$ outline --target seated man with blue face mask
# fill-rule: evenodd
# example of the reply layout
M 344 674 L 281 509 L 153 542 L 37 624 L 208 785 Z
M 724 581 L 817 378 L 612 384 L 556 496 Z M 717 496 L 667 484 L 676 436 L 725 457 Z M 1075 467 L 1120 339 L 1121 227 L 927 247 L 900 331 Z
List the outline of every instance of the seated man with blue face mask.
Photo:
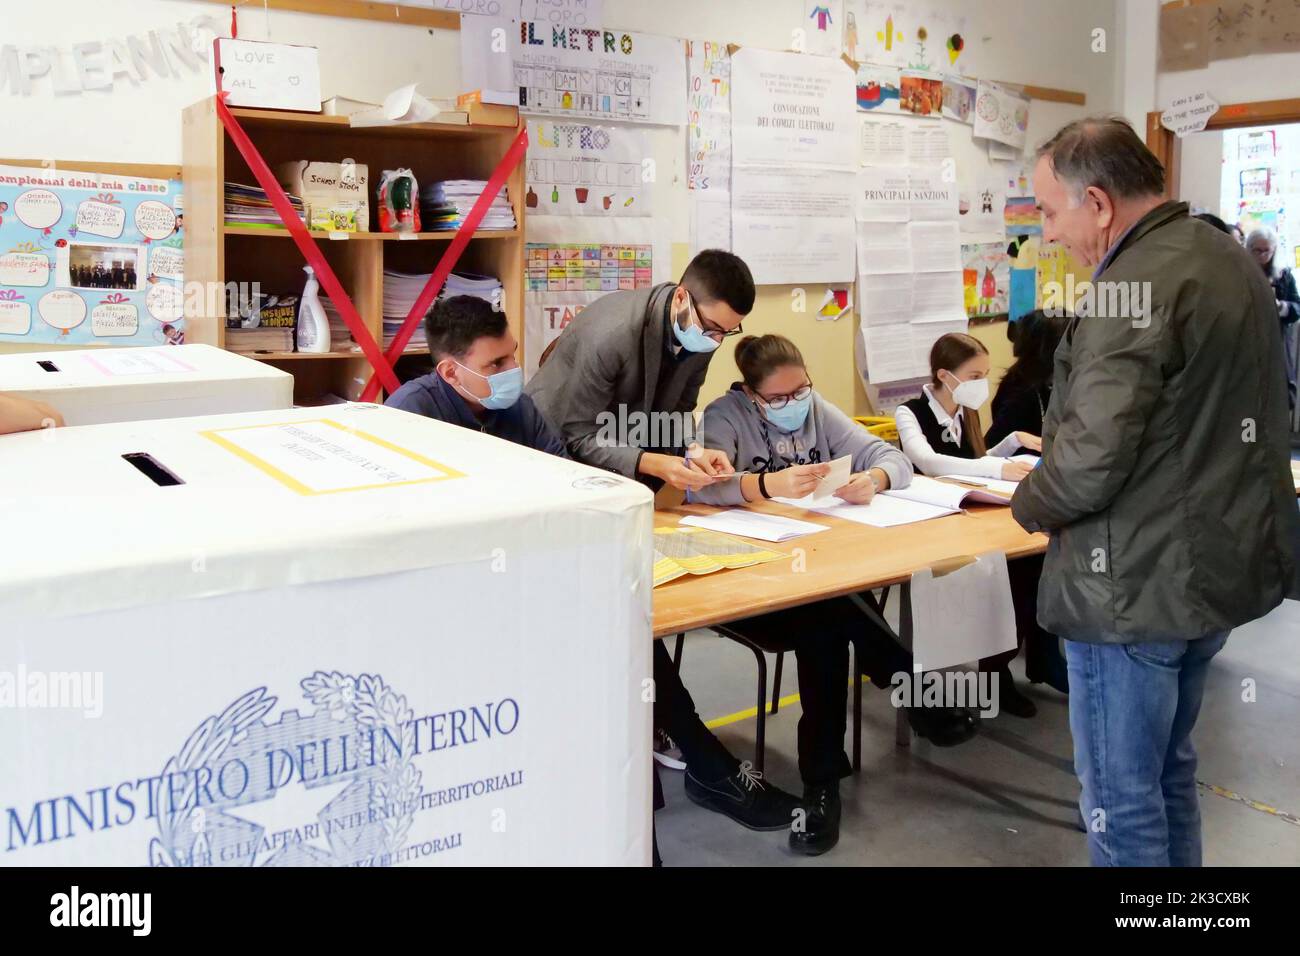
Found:
M 561 457 L 569 458 L 565 445 L 547 423 L 528 396 L 522 394 L 523 374 L 516 357 L 517 343 L 508 326 L 507 317 L 483 299 L 463 295 L 437 301 L 424 320 L 434 371 L 404 384 L 387 401 L 385 405 L 483 432 Z

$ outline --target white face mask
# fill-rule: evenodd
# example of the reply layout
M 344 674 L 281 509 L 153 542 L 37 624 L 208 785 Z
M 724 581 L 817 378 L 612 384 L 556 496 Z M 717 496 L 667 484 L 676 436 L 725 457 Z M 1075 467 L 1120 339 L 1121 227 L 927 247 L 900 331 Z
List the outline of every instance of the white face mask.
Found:
M 989 395 L 989 382 L 987 378 L 977 379 L 959 382 L 955 387 L 948 386 L 955 402 L 962 407 L 978 410 L 987 402 Z

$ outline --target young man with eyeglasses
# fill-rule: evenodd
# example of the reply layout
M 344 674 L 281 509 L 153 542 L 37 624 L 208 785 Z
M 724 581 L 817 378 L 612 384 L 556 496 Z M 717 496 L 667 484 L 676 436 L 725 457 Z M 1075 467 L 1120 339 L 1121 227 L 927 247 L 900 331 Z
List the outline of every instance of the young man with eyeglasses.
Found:
M 666 482 L 681 490 L 698 490 L 735 473 L 725 453 L 696 444 L 693 412 L 711 359 L 723 338 L 740 333 L 742 319 L 752 310 L 756 293 L 750 270 L 739 257 L 721 250 L 704 250 L 691 261 L 679 282 L 608 294 L 590 305 L 562 332 L 526 391 L 546 418 L 558 429 L 574 459 L 642 481 L 656 489 Z M 686 766 L 686 793 L 693 801 L 755 830 L 785 830 L 797 819 L 798 799 L 764 782 L 761 775 L 736 759 L 704 725 L 661 640 L 654 645 L 655 724 L 680 747 Z M 669 413 L 674 428 L 636 427 L 639 419 Z M 609 438 L 611 430 L 621 436 L 650 435 L 646 445 L 619 444 Z M 603 426 L 611 415 L 628 426 L 612 430 Z M 681 439 L 680 444 L 662 445 L 665 431 Z
M 690 262 L 679 284 L 665 283 L 649 288 L 614 292 L 590 304 L 561 334 L 525 390 L 547 419 L 559 430 L 573 458 L 641 481 L 657 490 L 663 482 L 682 490 L 698 490 L 732 469 L 718 452 L 694 446 L 694 410 L 712 355 L 724 338 L 741 333 L 741 321 L 753 307 L 755 289 L 749 269 L 740 258 L 720 250 L 704 250 Z M 608 439 L 611 430 L 602 426 L 611 415 L 627 426 L 616 430 L 620 436 L 643 434 L 654 438 L 681 437 L 681 444 L 618 444 Z M 672 428 L 645 427 L 649 419 L 669 415 Z

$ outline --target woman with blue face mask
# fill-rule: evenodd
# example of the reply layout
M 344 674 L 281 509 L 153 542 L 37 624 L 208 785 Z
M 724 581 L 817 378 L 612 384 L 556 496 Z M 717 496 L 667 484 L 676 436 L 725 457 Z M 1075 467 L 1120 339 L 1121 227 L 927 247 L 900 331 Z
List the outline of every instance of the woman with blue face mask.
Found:
M 847 503 L 866 504 L 876 492 L 889 487 L 905 487 L 913 472 L 904 454 L 864 430 L 814 391 L 800 352 L 790 339 L 777 335 L 743 337 L 735 349 L 735 359 L 744 379 L 734 384 L 729 392 L 706 408 L 701 423 L 701 438 L 729 455 L 737 471 L 746 473 L 692 493 L 692 499 L 705 503 L 739 505 L 771 497 L 801 497 L 811 491 L 828 471 L 830 462 L 847 454 L 854 457 L 850 481 L 832 492 Z
M 788 339 L 780 335 L 746 336 L 738 342 L 734 355 L 743 379 L 705 409 L 699 429 L 701 443 L 725 453 L 739 474 L 691 493 L 689 500 L 708 504 L 740 506 L 774 497 L 802 497 L 814 489 L 835 458 L 852 456 L 851 479 L 832 493 L 848 503 L 867 503 L 878 490 L 909 485 L 914 470 L 903 453 L 865 430 L 814 390 L 799 349 Z M 859 660 L 877 687 L 888 688 L 894 673 L 912 674 L 912 656 L 860 609 L 850 597 L 822 601 L 733 623 L 727 626 L 769 651 L 793 650 L 796 654 L 802 714 L 798 729 L 798 758 L 807 813 L 804 831 L 790 833 L 791 850 L 810 855 L 822 854 L 836 844 L 840 820 L 839 780 L 851 771 L 843 746 L 849 673 L 848 645 L 853 640 Z M 975 720 L 963 710 L 948 708 L 910 708 L 907 714 L 915 732 L 942 747 L 967 741 L 975 732 Z

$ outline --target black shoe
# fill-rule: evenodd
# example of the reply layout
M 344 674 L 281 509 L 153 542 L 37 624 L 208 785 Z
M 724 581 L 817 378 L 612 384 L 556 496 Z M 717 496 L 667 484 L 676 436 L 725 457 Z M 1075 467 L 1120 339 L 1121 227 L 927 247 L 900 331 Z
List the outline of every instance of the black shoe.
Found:
M 1037 708 L 1033 701 L 1018 690 L 1008 669 L 1004 668 L 997 672 L 998 680 L 999 709 L 1019 718 L 1031 718 L 1037 715 Z
M 790 827 L 801 804 L 794 796 L 762 781 L 762 773 L 753 770 L 750 761 L 744 761 L 737 773 L 714 782 L 701 782 L 688 767 L 685 776 L 685 793 L 694 803 L 727 816 L 736 822 L 752 830 L 767 831 L 785 830 Z
M 978 733 L 978 720 L 964 708 L 932 707 L 908 707 L 906 711 L 909 724 L 918 737 L 929 740 L 934 746 L 945 747 L 956 746 L 973 738 Z
M 801 829 L 791 829 L 789 845 L 792 852 L 812 856 L 819 855 L 832 849 L 838 843 L 841 811 L 838 781 L 827 785 L 804 787 L 803 808 L 806 814 Z

